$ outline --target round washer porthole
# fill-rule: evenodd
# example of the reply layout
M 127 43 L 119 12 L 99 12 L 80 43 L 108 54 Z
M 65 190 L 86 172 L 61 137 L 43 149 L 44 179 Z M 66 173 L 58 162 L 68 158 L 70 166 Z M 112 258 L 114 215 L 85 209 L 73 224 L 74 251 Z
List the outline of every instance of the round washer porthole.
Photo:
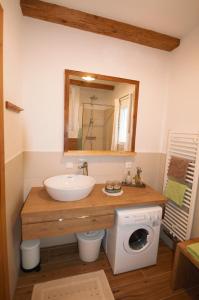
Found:
M 136 229 L 127 237 L 126 238 L 124 242 L 124 246 L 125 250 L 129 253 L 135 253 L 140 252 L 147 248 L 151 243 L 153 239 L 153 233 L 151 229 L 151 228 L 147 227 L 140 227 Z
M 144 247 L 145 247 L 148 241 L 147 242 L 147 237 L 149 234 L 149 233 L 146 229 L 142 228 L 140 228 L 138 229 L 132 233 L 129 239 L 129 247 L 133 250 L 140 250 Z

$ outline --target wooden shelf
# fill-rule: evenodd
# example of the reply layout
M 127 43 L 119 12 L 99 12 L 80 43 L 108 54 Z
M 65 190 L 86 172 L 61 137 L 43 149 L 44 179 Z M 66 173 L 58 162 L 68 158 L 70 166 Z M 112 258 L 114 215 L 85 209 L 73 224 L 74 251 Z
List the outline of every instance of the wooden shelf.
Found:
M 94 230 L 98 230 L 104 228 L 108 228 L 112 227 L 114 223 L 115 209 L 121 207 L 133 207 L 145 205 L 164 205 L 166 200 L 165 197 L 148 186 L 144 188 L 122 187 L 124 194 L 120 196 L 116 197 L 107 196 L 102 192 L 103 184 L 96 184 L 92 192 L 85 198 L 78 201 L 70 201 L 66 202 L 56 201 L 51 198 L 43 187 L 36 187 L 32 188 L 25 203 L 21 213 L 23 239 L 36 239 L 46 237 L 58 236 L 70 233 Z
M 136 152 L 126 151 L 109 151 L 91 150 L 71 150 L 64 152 L 64 156 L 117 156 L 135 156 L 136 154 Z
M 5 102 L 6 109 L 10 110 L 14 112 L 18 113 L 24 110 L 25 109 L 23 109 L 20 107 L 8 101 Z

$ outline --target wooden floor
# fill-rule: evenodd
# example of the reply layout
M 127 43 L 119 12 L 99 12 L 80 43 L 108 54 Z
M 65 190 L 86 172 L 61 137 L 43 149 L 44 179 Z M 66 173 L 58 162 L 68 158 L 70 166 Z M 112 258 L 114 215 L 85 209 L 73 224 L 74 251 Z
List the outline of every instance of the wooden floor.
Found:
M 15 297 L 15 300 L 30 300 L 32 291 L 33 285 L 37 283 L 60 278 L 83 273 L 104 269 L 116 300 L 157 300 L 161 299 L 176 300 L 199 299 L 199 288 L 191 289 L 187 291 L 184 290 L 172 291 L 170 285 L 171 273 L 173 258 L 173 253 L 168 247 L 161 243 L 159 249 L 157 265 L 118 275 L 113 275 L 109 263 L 102 249 L 99 258 L 96 262 L 90 263 L 84 263 L 79 259 L 77 245 L 73 244 L 42 249 L 41 253 L 42 265 L 42 269 L 40 272 L 26 273 L 21 272 L 19 279 Z

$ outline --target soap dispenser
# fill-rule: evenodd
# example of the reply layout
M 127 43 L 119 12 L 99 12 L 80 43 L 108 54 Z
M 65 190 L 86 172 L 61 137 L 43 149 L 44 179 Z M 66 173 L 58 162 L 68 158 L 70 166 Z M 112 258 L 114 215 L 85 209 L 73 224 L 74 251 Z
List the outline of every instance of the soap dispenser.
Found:
M 127 175 L 125 180 L 126 184 L 130 185 L 132 182 L 132 180 L 130 170 L 128 170 Z

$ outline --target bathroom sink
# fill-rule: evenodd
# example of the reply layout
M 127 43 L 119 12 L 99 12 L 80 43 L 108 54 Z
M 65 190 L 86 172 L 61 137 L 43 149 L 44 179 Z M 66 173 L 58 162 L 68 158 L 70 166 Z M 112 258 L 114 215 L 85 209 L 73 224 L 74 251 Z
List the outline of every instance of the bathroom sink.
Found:
M 51 177 L 47 179 L 44 181 L 44 185 L 48 193 L 54 200 L 63 201 L 74 201 L 82 199 L 89 195 L 89 194 L 92 190 L 95 184 L 95 180 L 94 178 L 90 176 L 78 175 L 60 175 L 52 177 Z

